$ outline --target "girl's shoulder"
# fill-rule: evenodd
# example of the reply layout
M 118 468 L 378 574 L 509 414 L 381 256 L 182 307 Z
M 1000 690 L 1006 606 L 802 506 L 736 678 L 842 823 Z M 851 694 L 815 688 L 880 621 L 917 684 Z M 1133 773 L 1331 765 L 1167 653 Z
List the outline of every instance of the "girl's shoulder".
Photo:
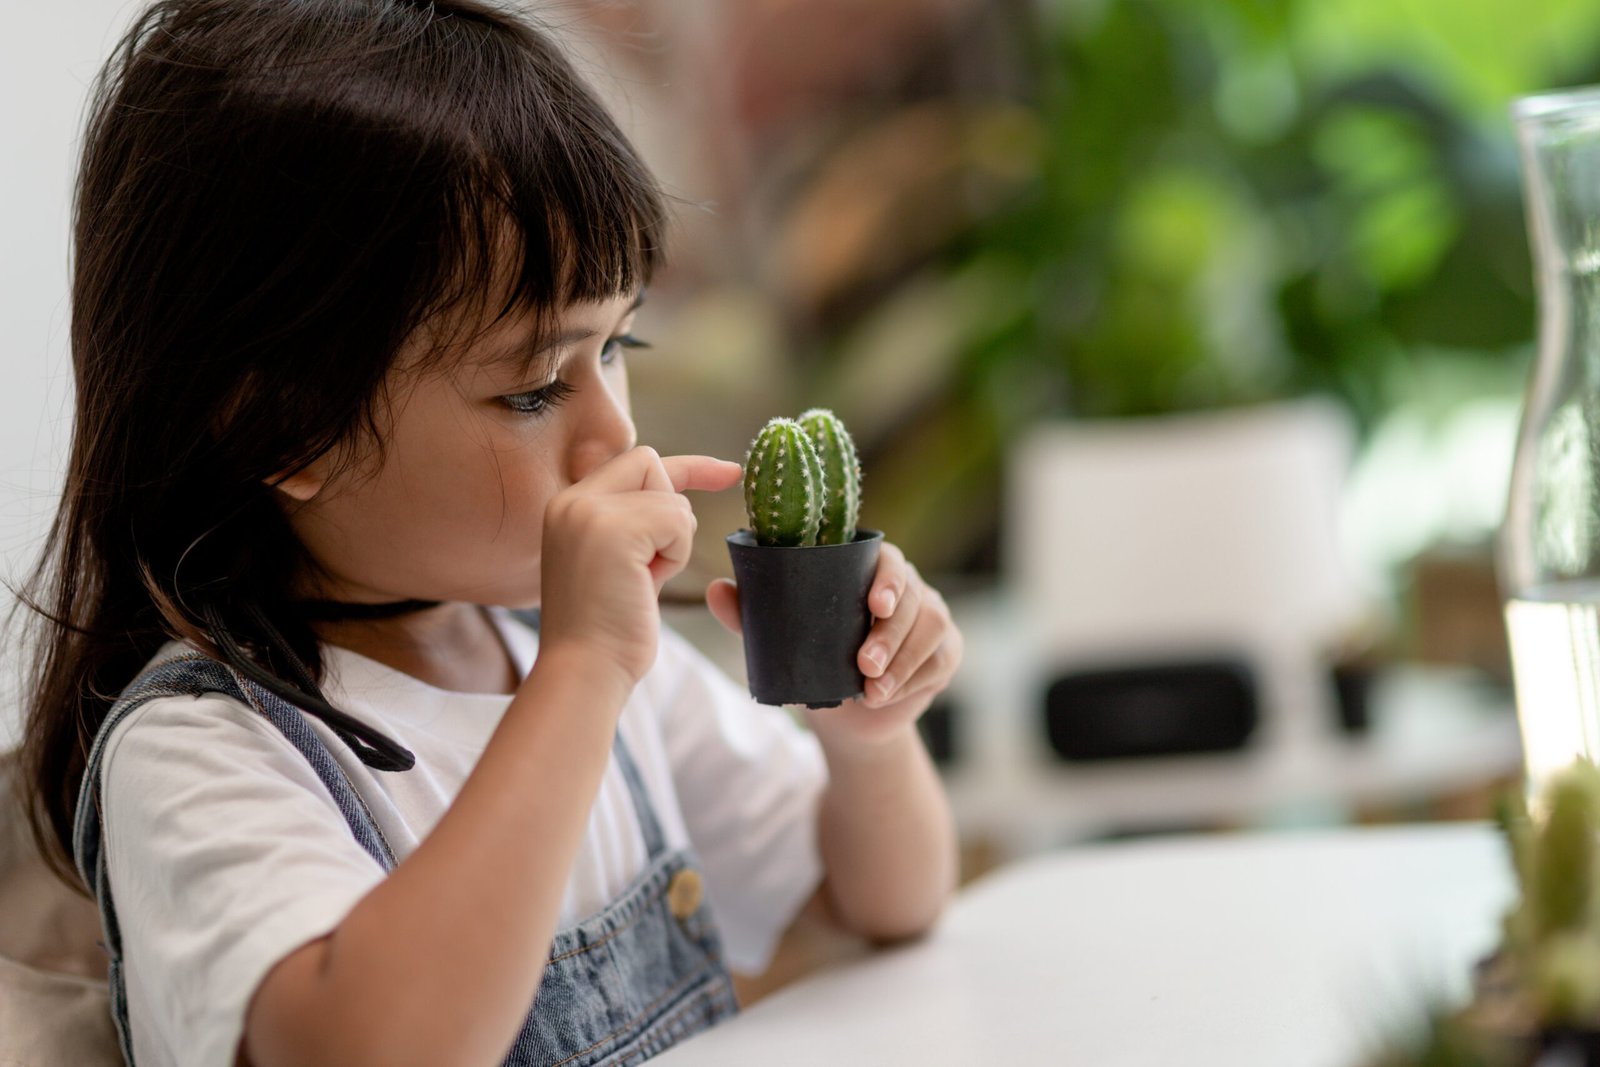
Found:
M 105 733 L 96 780 L 108 837 L 144 843 L 164 842 L 165 855 L 180 860 L 184 849 L 215 837 L 219 843 L 266 818 L 281 820 L 296 812 L 325 821 L 330 835 L 350 836 L 335 803 L 311 765 L 281 732 L 246 702 L 224 692 L 200 691 L 191 693 L 163 692 L 130 704 Z M 131 864 L 127 851 L 113 848 L 112 866 Z
M 186 643 L 171 640 L 154 654 L 137 676 L 126 684 L 103 727 L 102 782 L 113 765 L 121 769 L 131 762 L 147 762 L 155 767 L 175 770 L 199 762 L 210 763 L 294 752 L 292 747 L 227 681 L 229 673 L 223 665 L 204 656 Z

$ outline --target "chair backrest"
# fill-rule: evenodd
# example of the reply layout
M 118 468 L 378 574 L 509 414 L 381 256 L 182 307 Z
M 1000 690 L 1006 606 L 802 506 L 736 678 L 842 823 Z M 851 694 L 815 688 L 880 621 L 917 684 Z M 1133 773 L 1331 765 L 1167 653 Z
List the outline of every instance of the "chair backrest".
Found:
M 0 752 L 0 1063 L 8 1067 L 51 1067 L 62 1064 L 107 1067 L 123 1063 L 110 1013 L 106 976 L 106 956 L 97 944 L 102 932 L 94 900 L 63 884 L 49 869 L 33 843 L 17 786 L 17 753 Z
M 1067 657 L 1224 645 L 1247 650 L 1286 644 L 1307 648 L 1332 639 L 1363 607 L 1340 545 L 1338 506 L 1355 443 L 1348 413 L 1330 401 L 1306 400 L 1209 413 L 1154 418 L 1047 422 L 1032 429 L 1014 448 L 1008 466 L 1003 570 L 1045 655 Z

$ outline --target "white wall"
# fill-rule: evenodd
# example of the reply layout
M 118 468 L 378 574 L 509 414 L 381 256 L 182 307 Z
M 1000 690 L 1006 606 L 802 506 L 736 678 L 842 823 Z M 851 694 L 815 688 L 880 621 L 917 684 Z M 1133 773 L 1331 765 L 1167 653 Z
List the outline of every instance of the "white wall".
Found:
M 68 275 L 70 201 L 84 108 L 90 83 L 121 32 L 144 5 L 144 0 L 77 0 L 43 3 L 0 0 L 0 263 L 0 475 L 0 572 L 10 584 L 19 584 L 33 560 L 56 502 L 70 429 L 72 391 L 68 339 L 69 322 Z M 17 650 L 9 644 L 0 653 L 0 745 L 7 748 L 18 739 Z M 13 597 L 0 588 L 0 611 L 9 611 Z

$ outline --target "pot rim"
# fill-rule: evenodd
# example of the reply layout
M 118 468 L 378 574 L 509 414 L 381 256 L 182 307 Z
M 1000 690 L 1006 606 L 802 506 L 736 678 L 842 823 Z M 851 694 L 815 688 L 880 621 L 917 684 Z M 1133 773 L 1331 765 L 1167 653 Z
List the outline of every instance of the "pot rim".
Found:
M 748 528 L 741 528 L 726 535 L 725 540 L 728 544 L 751 549 L 781 551 L 803 551 L 835 549 L 842 549 L 883 539 L 884 531 L 858 526 L 854 540 L 848 543 L 832 545 L 789 546 L 773 545 L 761 545 L 757 543 L 754 532 Z

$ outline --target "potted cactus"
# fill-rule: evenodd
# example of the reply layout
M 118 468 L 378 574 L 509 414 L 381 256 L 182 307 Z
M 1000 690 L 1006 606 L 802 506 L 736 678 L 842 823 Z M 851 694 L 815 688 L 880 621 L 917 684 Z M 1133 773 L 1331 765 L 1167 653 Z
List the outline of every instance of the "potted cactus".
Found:
M 813 407 L 797 419 L 773 418 L 762 428 L 745 456 L 744 493 L 749 526 L 726 537 L 739 591 L 741 622 L 750 692 L 759 703 L 830 707 L 863 694 L 865 679 L 855 660 L 873 622 L 867 600 L 875 574 L 883 532 L 856 527 L 860 501 L 860 468 L 852 438 L 832 411 Z
M 1502 920 L 1501 941 L 1494 952 L 1475 966 L 1472 1000 L 1454 1011 L 1438 1004 L 1431 1010 L 1429 1030 L 1406 1049 L 1393 1046 L 1373 1067 L 1555 1067 L 1600 1067 L 1600 770 L 1581 758 L 1550 781 L 1531 814 L 1520 789 L 1507 792 L 1496 809 L 1497 824 L 1507 844 L 1518 893 Z
M 1507 793 L 1496 808 L 1497 821 L 1506 840 L 1519 891 L 1516 901 L 1503 918 L 1501 943 L 1496 952 L 1478 966 L 1473 1010 L 1486 1026 L 1502 1033 L 1518 1033 L 1541 1053 L 1561 1047 L 1561 1062 L 1577 1067 L 1600 1067 L 1600 840 L 1600 769 L 1580 758 L 1549 782 L 1539 799 L 1537 815 L 1530 815 L 1521 792 Z

